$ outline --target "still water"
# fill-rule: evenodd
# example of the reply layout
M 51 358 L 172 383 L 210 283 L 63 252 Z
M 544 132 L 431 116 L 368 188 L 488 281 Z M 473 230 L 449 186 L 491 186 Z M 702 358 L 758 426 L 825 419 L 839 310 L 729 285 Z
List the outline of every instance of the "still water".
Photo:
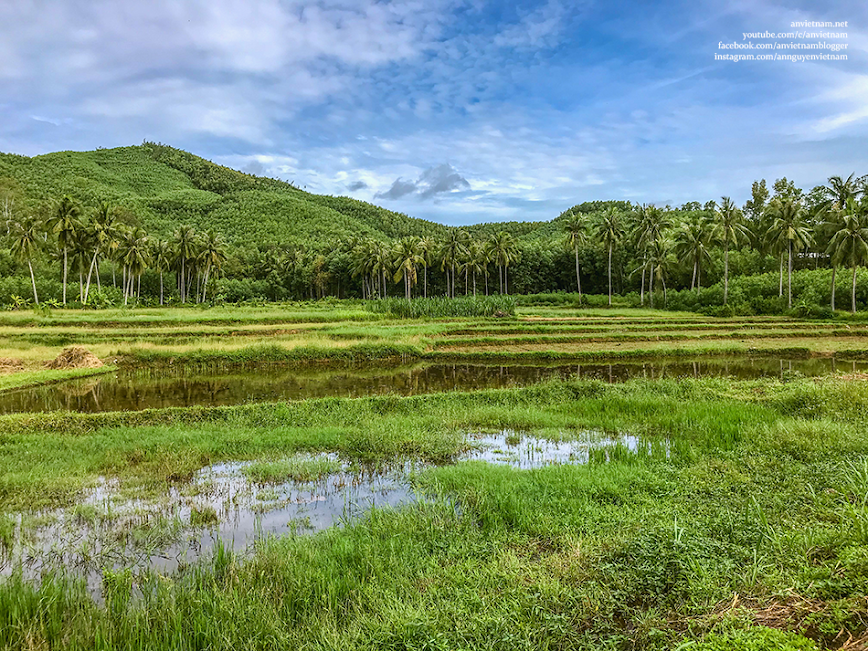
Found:
M 868 362 L 836 362 L 833 358 L 787 359 L 735 357 L 613 363 L 538 365 L 519 364 L 499 365 L 468 363 L 421 363 L 400 366 L 362 365 L 347 367 L 287 367 L 273 366 L 235 371 L 206 372 L 150 371 L 124 371 L 0 394 L 0 413 L 37 412 L 63 410 L 93 412 L 175 407 L 236 405 L 253 402 L 294 400 L 324 397 L 357 397 L 386 394 L 409 395 L 458 390 L 519 387 L 554 378 L 581 378 L 617 382 L 639 377 L 653 379 L 687 377 L 733 377 L 739 379 L 780 376 L 793 373 L 815 376 L 838 372 L 868 372 Z

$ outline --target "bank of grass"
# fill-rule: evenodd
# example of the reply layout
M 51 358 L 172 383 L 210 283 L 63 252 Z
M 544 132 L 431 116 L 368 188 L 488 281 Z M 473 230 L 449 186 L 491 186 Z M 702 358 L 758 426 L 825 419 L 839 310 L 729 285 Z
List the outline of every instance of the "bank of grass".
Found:
M 595 454 L 588 465 L 552 466 L 526 471 L 474 462 L 431 467 L 413 479 L 425 500 L 397 510 L 376 510 L 360 521 L 311 536 L 292 535 L 263 540 L 246 561 L 218 546 L 212 558 L 169 577 L 107 568 L 103 581 L 104 605 L 94 603 L 84 585 L 61 575 L 48 575 L 38 587 L 13 576 L 0 583 L 0 644 L 12 649 L 47 648 L 582 649 L 748 648 L 761 650 L 831 648 L 865 635 L 868 617 L 868 384 L 827 379 L 790 381 L 631 381 L 619 386 L 592 382 L 553 382 L 531 388 L 397 398 L 329 399 L 289 404 L 87 415 L 55 414 L 8 416 L 0 419 L 3 511 L 65 499 L 99 476 L 116 476 L 128 484 L 178 482 L 197 468 L 220 458 L 278 460 L 300 453 L 335 452 L 348 459 L 386 460 L 407 455 L 445 461 L 464 446 L 464 432 L 508 428 L 567 439 L 585 437 L 588 430 L 631 434 L 658 443 L 656 454 Z
M 506 317 L 514 314 L 516 305 L 516 298 L 509 296 L 494 295 L 490 296 L 468 296 L 451 299 L 443 297 L 415 298 L 410 300 L 395 298 L 367 301 L 366 307 L 370 312 L 385 314 L 393 317 L 418 319 L 423 318 L 468 317 Z

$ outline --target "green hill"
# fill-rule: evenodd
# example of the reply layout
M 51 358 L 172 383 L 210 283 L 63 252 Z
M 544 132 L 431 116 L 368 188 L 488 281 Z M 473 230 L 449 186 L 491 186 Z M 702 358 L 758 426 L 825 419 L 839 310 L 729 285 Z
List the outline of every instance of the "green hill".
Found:
M 11 154 L 0 154 L 0 189 L 12 192 L 19 210 L 35 211 L 44 210 L 63 195 L 67 194 L 80 201 L 87 210 L 106 200 L 127 212 L 150 233 L 166 237 L 180 224 L 190 224 L 199 229 L 215 229 L 237 245 L 256 245 L 264 243 L 299 244 L 327 248 L 337 239 L 365 236 L 387 239 L 412 235 L 439 237 L 448 228 L 436 223 L 414 218 L 350 198 L 314 195 L 279 180 L 254 176 L 221 166 L 186 152 L 160 144 L 146 143 L 140 146 L 82 152 L 58 152 L 30 158 Z

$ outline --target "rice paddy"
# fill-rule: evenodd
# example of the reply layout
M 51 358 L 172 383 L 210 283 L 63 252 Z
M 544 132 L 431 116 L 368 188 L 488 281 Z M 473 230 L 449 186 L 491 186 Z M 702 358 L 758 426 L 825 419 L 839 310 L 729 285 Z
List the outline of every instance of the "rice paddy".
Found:
M 512 316 L 407 319 L 340 304 L 304 306 L 3 315 L 0 356 L 23 359 L 23 368 L 4 377 L 52 380 L 40 367 L 69 344 L 83 345 L 113 366 L 107 376 L 76 379 L 66 385 L 71 398 L 57 409 L 17 408 L 0 417 L 0 648 L 295 649 L 864 649 L 868 633 L 868 383 L 863 382 L 866 323 L 772 318 L 718 319 L 683 313 L 520 306 Z M 310 394 L 249 393 L 247 400 L 100 410 L 78 407 L 109 376 L 171 395 L 198 376 L 215 383 L 225 378 L 262 375 L 261 385 L 310 387 Z M 479 362 L 487 358 L 532 370 L 525 379 L 493 384 L 501 366 Z M 444 363 L 466 379 L 458 385 L 419 380 Z M 338 377 L 356 393 L 318 395 Z M 764 373 L 739 373 L 746 358 Z M 407 378 L 407 390 L 389 388 L 396 377 Z

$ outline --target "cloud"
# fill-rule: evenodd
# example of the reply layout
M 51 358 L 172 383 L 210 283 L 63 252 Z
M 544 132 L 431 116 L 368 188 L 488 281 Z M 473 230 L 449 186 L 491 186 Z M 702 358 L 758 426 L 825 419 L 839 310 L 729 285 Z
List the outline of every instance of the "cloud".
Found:
M 444 163 L 424 170 L 416 181 L 405 180 L 399 177 L 392 184 L 389 190 L 375 194 L 375 198 L 390 199 L 399 199 L 413 194 L 420 199 L 429 199 L 437 195 L 470 189 L 470 183 L 449 164 Z
M 359 180 L 348 184 L 347 189 L 354 192 L 363 189 L 365 189 L 369 186 L 366 182 Z
M 411 194 L 417 190 L 417 186 L 415 182 L 411 181 L 405 181 L 399 177 L 393 183 L 389 190 L 375 194 L 375 198 L 384 199 L 398 199 Z

